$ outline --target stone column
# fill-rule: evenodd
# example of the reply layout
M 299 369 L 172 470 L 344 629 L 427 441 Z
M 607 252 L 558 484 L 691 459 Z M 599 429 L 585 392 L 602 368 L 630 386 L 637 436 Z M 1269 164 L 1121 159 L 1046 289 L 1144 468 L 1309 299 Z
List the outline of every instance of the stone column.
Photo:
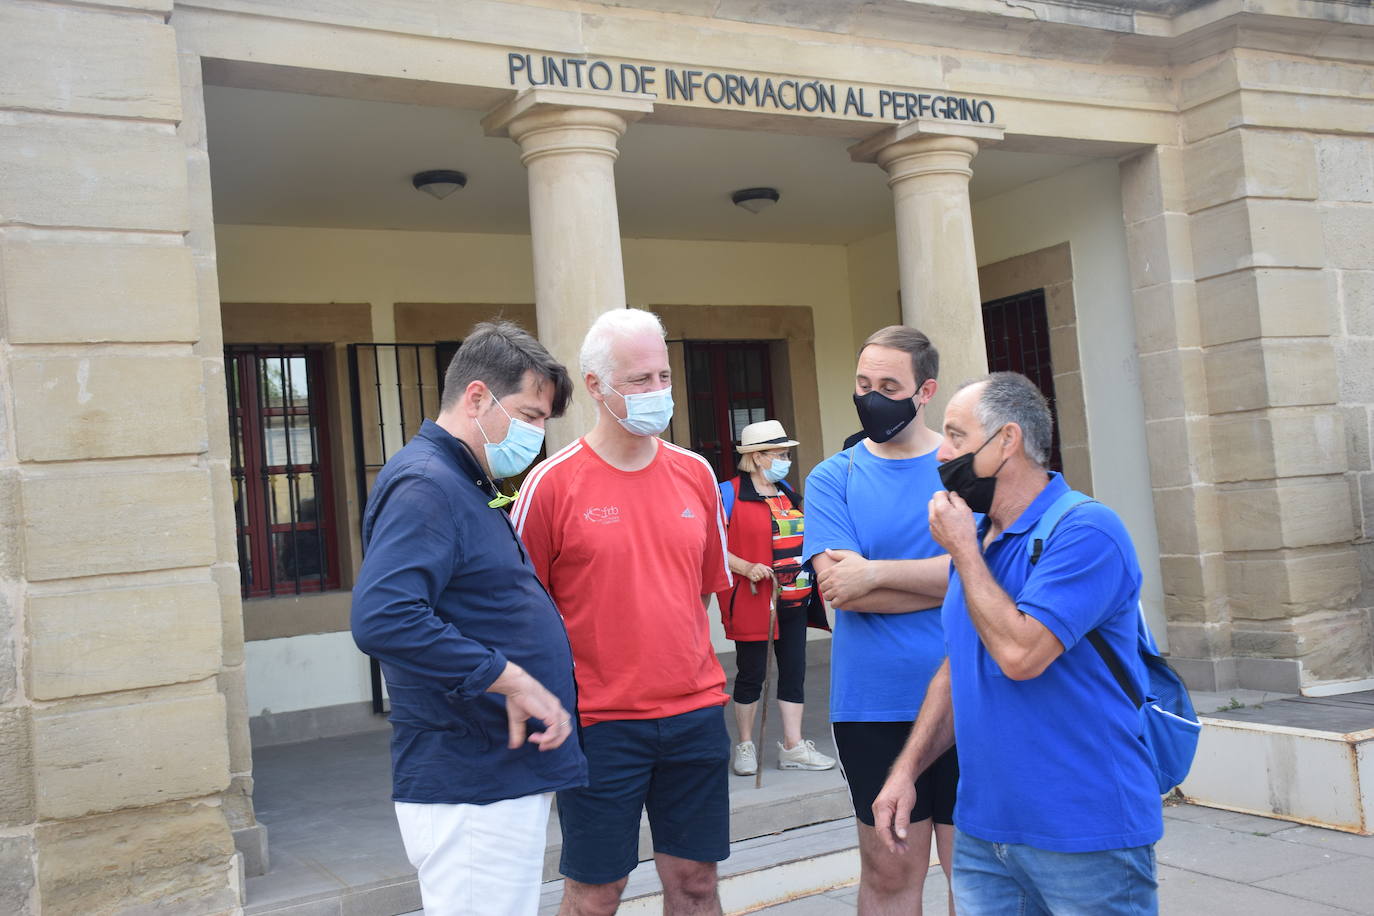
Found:
M 223 646 L 217 680 L 225 705 L 231 783 L 222 796 L 221 809 L 242 858 L 243 878 L 265 874 L 269 866 L 266 827 L 257 822 L 252 801 L 252 758 L 246 690 L 246 662 L 236 520 L 234 507 L 225 370 L 203 86 L 199 53 L 182 49 L 178 54 L 181 88 L 182 118 L 176 130 L 185 148 L 187 168 L 188 220 L 190 229 L 184 240 L 192 255 L 199 320 L 198 336 L 191 353 L 201 361 L 203 380 L 200 388 L 204 403 L 208 448 L 203 459 L 212 481 L 216 555 L 209 572 L 218 590 Z
M 528 172 L 538 335 L 554 355 L 568 367 L 575 380 L 574 401 L 563 419 L 549 423 L 547 438 L 550 453 L 574 439 L 595 424 L 595 405 L 583 391 L 577 353 L 586 330 L 599 313 L 626 305 L 620 235 L 613 169 L 618 153 L 617 143 L 629 124 L 652 110 L 652 97 L 540 88 L 525 90 L 482 121 L 488 135 L 511 137 L 521 148 L 521 160 Z
M 987 367 L 968 190 L 972 160 L 981 146 L 997 142 L 1003 137 L 1003 128 L 918 117 L 887 129 L 850 149 L 854 161 L 874 162 L 887 171 L 894 198 L 903 322 L 926 332 L 941 354 L 940 389 L 930 406 L 930 423 L 938 425 L 949 397 L 961 381 L 986 373 Z

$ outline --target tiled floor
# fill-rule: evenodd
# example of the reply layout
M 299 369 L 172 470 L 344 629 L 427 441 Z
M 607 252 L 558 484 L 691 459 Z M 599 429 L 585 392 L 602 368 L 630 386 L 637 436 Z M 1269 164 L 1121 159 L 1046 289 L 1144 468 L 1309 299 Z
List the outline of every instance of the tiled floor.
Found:
M 1186 805 L 1166 807 L 1165 836 L 1157 846 L 1160 913 L 1187 916 L 1331 916 L 1374 913 L 1374 836 L 1358 836 L 1279 820 Z M 856 912 L 857 889 L 851 886 L 757 910 L 758 916 L 805 916 Z M 947 890 L 937 867 L 931 871 L 926 884 L 924 911 L 930 916 L 946 913 Z

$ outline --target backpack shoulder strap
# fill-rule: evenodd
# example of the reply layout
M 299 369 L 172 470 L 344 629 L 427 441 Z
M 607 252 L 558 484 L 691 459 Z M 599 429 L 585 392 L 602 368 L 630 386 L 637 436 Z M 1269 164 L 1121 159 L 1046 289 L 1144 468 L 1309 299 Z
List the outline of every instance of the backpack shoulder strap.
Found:
M 728 480 L 719 484 L 720 493 L 724 511 L 728 522 L 732 515 L 732 511 L 735 499 L 735 488 L 732 480 Z
M 1031 564 L 1036 564 L 1043 553 L 1044 547 L 1059 522 L 1069 511 L 1085 502 L 1093 501 L 1091 497 L 1078 491 L 1070 490 L 1059 497 L 1047 508 L 1032 530 L 1031 535 L 1026 542 Z
M 1031 556 L 1032 566 L 1040 562 L 1040 556 L 1047 542 L 1062 518 L 1075 508 L 1092 501 L 1092 497 L 1074 490 L 1070 490 L 1048 507 L 1031 531 L 1031 537 L 1026 538 L 1026 550 Z M 1134 706 L 1139 708 L 1141 699 L 1124 665 L 1098 630 L 1092 630 L 1085 638 L 1099 654 L 1121 690 Z
M 1142 704 L 1142 699 L 1136 690 L 1123 664 L 1118 656 L 1107 644 L 1099 630 L 1094 630 L 1087 634 L 1087 639 L 1103 660 L 1123 692 L 1135 707 L 1139 708 Z
M 1037 563 L 1049 538 L 1062 518 L 1074 508 L 1093 499 L 1078 491 L 1070 490 L 1056 499 L 1037 522 L 1027 543 L 1031 565 Z M 1102 659 L 1125 695 L 1137 709 L 1141 706 L 1143 699 L 1137 691 L 1122 661 L 1106 642 L 1100 631 L 1095 629 L 1087 634 L 1086 638 Z M 1143 613 L 1138 606 L 1138 611 L 1143 625 Z

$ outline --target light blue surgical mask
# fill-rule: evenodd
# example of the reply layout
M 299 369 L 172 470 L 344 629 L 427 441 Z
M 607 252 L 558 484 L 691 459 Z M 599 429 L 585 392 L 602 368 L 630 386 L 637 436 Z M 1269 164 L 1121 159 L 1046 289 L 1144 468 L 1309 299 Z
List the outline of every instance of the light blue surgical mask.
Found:
M 659 390 L 625 395 L 621 395 L 626 405 L 627 414 L 625 418 L 615 417 L 620 425 L 630 433 L 641 437 L 655 436 L 663 432 L 668 426 L 673 414 L 674 406 L 670 386 Z M 607 405 L 607 410 L 616 416 Z M 613 392 L 621 394 L 612 387 Z
M 792 463 L 790 459 L 784 458 L 774 458 L 771 465 L 763 471 L 764 478 L 772 483 L 777 483 L 783 480 L 790 470 Z
M 502 479 L 517 475 L 526 469 L 536 458 L 543 444 L 545 433 L 543 429 L 519 418 L 512 417 L 498 400 L 493 401 L 510 420 L 510 425 L 504 438 L 498 443 L 492 443 L 479 422 L 478 427 L 486 440 L 485 451 L 491 477 Z

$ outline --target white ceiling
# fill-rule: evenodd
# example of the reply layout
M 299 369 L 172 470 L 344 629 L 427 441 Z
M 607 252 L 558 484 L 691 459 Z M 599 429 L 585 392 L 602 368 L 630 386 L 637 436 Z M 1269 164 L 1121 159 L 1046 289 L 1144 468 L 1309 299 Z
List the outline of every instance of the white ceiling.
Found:
M 528 232 L 526 175 L 511 140 L 485 137 L 479 125 L 482 112 L 207 85 L 205 90 L 216 223 L 524 234 Z M 847 243 L 888 230 L 893 224 L 891 196 L 880 168 L 850 161 L 846 139 L 641 123 L 633 125 L 622 140 L 616 175 L 622 234 L 627 237 L 823 243 Z M 994 149 L 982 152 L 975 161 L 971 193 L 975 201 L 1086 162 L 1078 156 L 1005 152 Z M 465 171 L 469 185 L 441 202 L 410 187 L 413 173 L 438 167 Z M 731 204 L 730 191 L 755 185 L 778 188 L 781 202 L 757 216 Z

